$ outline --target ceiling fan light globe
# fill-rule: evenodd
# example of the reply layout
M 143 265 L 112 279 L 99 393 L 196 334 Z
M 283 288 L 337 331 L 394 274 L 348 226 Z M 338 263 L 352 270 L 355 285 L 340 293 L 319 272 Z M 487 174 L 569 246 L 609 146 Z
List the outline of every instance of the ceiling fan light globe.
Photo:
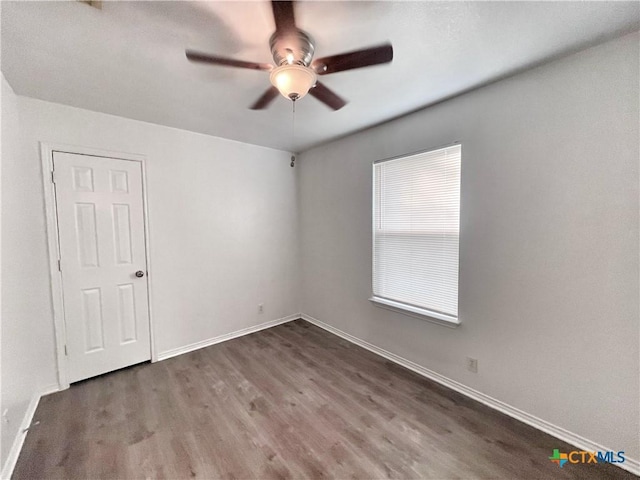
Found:
M 292 64 L 294 65 L 283 65 L 276 68 L 271 72 L 270 77 L 271 82 L 285 98 L 293 100 L 298 100 L 306 95 L 310 89 L 315 85 L 317 77 L 315 72 L 311 68 L 300 65 Z

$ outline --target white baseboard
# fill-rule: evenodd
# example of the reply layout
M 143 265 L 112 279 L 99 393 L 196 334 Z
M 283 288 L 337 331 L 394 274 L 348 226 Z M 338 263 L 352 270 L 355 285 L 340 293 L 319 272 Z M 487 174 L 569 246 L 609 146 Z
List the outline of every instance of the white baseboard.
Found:
M 464 385 L 440 374 L 358 338 L 310 316 L 305 314 L 300 314 L 302 319 L 344 339 L 440 384 L 494 409 L 579 448 L 586 451 L 606 451 L 613 450 L 553 424 Z M 636 475 L 640 475 L 640 461 L 627 457 L 624 463 L 615 465 Z
M 1 480 L 9 480 L 13 472 L 26 437 L 26 429 L 31 425 L 39 402 L 42 396 L 59 391 L 58 385 L 51 385 L 46 387 L 40 392 L 33 395 L 22 420 L 13 442 L 7 458 L 0 474 Z
M 301 318 L 301 313 L 297 313 L 282 318 L 270 321 L 257 325 L 249 327 L 233 332 L 197 342 L 184 346 L 168 350 L 159 354 L 158 357 L 158 361 L 160 361 L 186 353 L 226 341 L 249 334 L 253 333 Z

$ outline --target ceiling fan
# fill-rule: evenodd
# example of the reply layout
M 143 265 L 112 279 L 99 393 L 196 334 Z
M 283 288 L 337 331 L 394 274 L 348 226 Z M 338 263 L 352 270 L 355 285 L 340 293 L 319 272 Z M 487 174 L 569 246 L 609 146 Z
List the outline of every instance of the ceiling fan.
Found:
M 256 110 L 265 109 L 280 93 L 285 97 L 295 102 L 308 93 L 335 110 L 342 108 L 347 102 L 323 84 L 317 80 L 318 76 L 354 69 L 391 62 L 393 58 L 393 49 L 390 43 L 313 60 L 315 45 L 311 36 L 296 26 L 294 15 L 294 1 L 282 1 L 272 0 L 271 4 L 275 21 L 276 30 L 272 35 L 269 42 L 275 65 L 238 60 L 194 51 L 186 49 L 186 56 L 190 61 L 232 67 L 266 71 L 270 72 L 270 80 L 272 85 L 250 108 Z

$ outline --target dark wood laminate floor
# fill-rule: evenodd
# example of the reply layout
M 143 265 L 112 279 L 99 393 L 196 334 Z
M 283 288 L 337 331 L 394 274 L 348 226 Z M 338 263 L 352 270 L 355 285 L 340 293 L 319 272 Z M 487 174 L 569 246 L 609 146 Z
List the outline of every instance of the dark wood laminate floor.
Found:
M 223 478 L 230 479 L 315 478 L 508 478 L 638 478 L 612 465 L 565 465 L 562 469 L 548 460 L 554 447 L 566 452 L 575 448 L 417 375 L 303 321 L 299 320 L 154 364 L 144 364 L 73 385 L 69 390 L 43 397 L 34 418 L 41 423 L 29 432 L 12 478 Z

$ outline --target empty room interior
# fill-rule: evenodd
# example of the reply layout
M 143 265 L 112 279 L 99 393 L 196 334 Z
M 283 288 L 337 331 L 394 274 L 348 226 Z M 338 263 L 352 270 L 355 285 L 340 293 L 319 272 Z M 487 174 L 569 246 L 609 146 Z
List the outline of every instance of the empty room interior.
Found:
M 0 443 L 2 479 L 106 478 L 301 479 L 618 479 L 640 477 L 640 2 L 312 1 L 4 1 L 0 2 L 1 64 L 1 312 Z

